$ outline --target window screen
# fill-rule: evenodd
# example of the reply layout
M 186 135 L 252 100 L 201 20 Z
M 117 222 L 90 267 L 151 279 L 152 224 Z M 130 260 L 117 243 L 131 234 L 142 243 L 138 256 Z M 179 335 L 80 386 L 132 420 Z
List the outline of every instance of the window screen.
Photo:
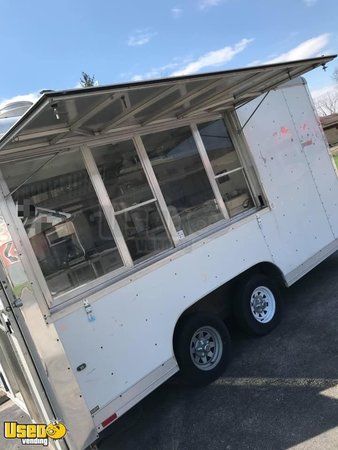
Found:
M 13 199 L 18 205 L 18 210 L 26 231 L 51 293 L 55 296 L 82 285 L 122 266 L 122 262 L 117 249 L 112 235 L 89 178 L 79 151 L 71 151 L 61 153 L 48 163 L 50 156 L 42 158 L 2 165 L 1 169 L 11 192 L 31 174 L 36 171 L 32 178 L 28 181 L 13 194 Z M 37 169 L 47 162 L 39 171 Z

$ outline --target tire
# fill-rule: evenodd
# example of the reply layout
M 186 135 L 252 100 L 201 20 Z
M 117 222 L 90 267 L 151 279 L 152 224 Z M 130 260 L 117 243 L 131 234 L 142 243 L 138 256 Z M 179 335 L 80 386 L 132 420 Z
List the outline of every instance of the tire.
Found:
M 229 333 L 223 321 L 213 314 L 197 312 L 182 318 L 176 329 L 174 337 L 174 350 L 176 359 L 180 369 L 181 376 L 186 383 L 195 386 L 202 386 L 210 383 L 219 377 L 225 370 L 230 359 L 231 349 L 231 342 Z
M 272 279 L 262 274 L 256 274 L 241 282 L 237 290 L 237 294 L 234 299 L 233 306 L 233 310 L 235 318 L 239 326 L 246 334 L 260 336 L 266 335 L 274 329 L 279 323 L 281 319 L 283 306 L 280 295 L 279 289 L 276 282 Z

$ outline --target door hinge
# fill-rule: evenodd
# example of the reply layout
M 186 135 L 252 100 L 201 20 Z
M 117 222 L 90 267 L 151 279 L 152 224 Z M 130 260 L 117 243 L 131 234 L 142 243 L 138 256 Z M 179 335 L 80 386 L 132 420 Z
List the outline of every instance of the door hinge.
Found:
M 260 229 L 262 229 L 262 220 L 261 218 L 257 213 L 256 216 L 257 223 Z
M 83 302 L 86 314 L 87 314 L 88 320 L 90 322 L 96 321 L 95 320 L 95 316 L 93 312 L 92 307 L 88 301 L 89 300 L 84 300 Z
M 13 301 L 12 305 L 13 307 L 20 308 L 23 306 L 23 302 L 22 302 L 21 298 L 17 298 Z

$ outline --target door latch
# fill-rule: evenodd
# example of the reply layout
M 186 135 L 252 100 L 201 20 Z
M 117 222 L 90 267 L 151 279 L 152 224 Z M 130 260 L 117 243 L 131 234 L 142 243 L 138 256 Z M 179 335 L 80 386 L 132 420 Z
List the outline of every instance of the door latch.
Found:
M 8 318 L 5 322 L 7 330 L 6 333 L 11 334 L 13 334 L 13 331 L 11 327 L 11 324 Z

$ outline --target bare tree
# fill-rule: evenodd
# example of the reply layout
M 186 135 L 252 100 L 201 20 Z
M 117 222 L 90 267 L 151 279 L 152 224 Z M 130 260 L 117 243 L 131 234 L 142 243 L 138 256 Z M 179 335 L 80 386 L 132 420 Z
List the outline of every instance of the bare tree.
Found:
M 337 84 L 338 82 L 338 67 L 336 68 L 335 69 L 333 74 L 333 78 L 336 82 Z
M 322 116 L 327 116 L 336 113 L 338 113 L 338 90 L 336 89 L 320 96 L 316 99 L 315 104 L 319 115 Z
M 92 76 L 85 72 L 82 72 L 82 76 L 80 79 L 80 83 L 83 88 L 88 87 L 92 87 L 98 84 L 97 83 L 95 80 L 95 75 Z

